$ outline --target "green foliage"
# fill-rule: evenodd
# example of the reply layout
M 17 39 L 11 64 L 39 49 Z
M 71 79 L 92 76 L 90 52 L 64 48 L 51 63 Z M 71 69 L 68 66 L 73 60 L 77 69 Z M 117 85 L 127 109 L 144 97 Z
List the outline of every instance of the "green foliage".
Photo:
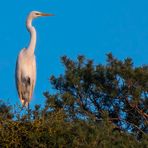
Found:
M 148 66 L 138 67 L 134 67 L 132 61 L 129 57 L 123 61 L 118 60 L 111 55 L 113 54 L 107 54 L 107 65 L 94 65 L 93 61 L 85 59 L 83 56 L 79 56 L 76 62 L 66 57 L 62 57 L 62 62 L 65 67 L 65 73 L 57 78 L 53 76 L 51 78 L 51 82 L 56 90 L 59 92 L 59 96 L 55 97 L 57 101 L 60 100 L 60 105 L 66 109 L 68 107 L 67 113 L 73 116 L 73 118 L 78 118 L 83 117 L 92 118 L 96 121 L 102 119 L 102 111 L 107 111 L 111 122 L 123 130 L 129 131 L 139 138 L 144 134 L 148 132 L 147 125 L 148 113 L 147 109 L 148 97 Z M 50 99 L 50 97 L 46 94 L 45 96 Z
M 42 111 L 41 109 L 39 115 L 42 115 L 39 119 L 30 120 L 26 119 L 13 121 L 14 120 L 5 120 L 1 122 L 0 133 L 0 147 L 37 147 L 93 147 L 99 147 L 103 148 L 114 147 L 133 148 L 146 147 L 147 142 L 145 137 L 139 142 L 132 136 L 126 133 L 122 132 L 115 128 L 113 124 L 108 120 L 108 117 L 105 113 L 104 120 L 98 123 L 91 121 L 75 120 L 71 121 L 67 121 L 67 115 L 61 110 L 54 112 L 49 112 L 48 115 L 43 116 L 43 109 Z M 33 110 L 31 114 L 33 115 Z
M 0 103 L 0 147 L 36 147 L 42 147 L 40 148 L 53 147 L 58 148 L 73 147 L 116 148 L 146 148 L 148 144 L 148 138 L 147 134 L 148 130 L 147 124 L 148 114 L 147 116 L 148 100 L 148 66 L 138 67 L 134 67 L 132 60 L 128 58 L 123 61 L 118 60 L 111 55 L 113 54 L 107 54 L 107 65 L 94 65 L 93 60 L 88 60 L 83 56 L 79 56 L 75 62 L 65 56 L 61 58 L 65 68 L 65 73 L 57 78 L 55 76 L 51 76 L 51 84 L 55 90 L 55 94 L 50 94 L 50 92 L 45 92 L 44 95 L 46 99 L 45 107 L 41 108 L 39 104 L 33 109 L 28 110 L 19 106 L 12 107 L 1 102 Z

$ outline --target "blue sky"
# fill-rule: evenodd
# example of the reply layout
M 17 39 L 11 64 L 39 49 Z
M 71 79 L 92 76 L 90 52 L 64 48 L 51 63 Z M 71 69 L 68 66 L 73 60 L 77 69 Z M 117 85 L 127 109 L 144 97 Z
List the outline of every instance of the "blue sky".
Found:
M 60 56 L 66 55 L 72 59 L 76 59 L 77 55 L 84 55 L 89 58 L 93 59 L 97 63 L 105 63 L 106 53 L 111 52 L 120 59 L 130 57 L 134 60 L 135 66 L 140 66 L 144 64 L 148 64 L 148 1 L 146 0 L 138 1 L 140 0 L 102 0 L 104 1 L 96 0 L 25 0 L 1 0 L 0 9 L 0 86 L 0 98 L 6 101 L 8 100 L 12 104 L 19 102 L 16 90 L 14 75 L 16 59 L 19 52 L 22 48 L 27 47 L 29 40 L 29 34 L 26 29 L 25 24 L 26 18 L 29 12 L 35 10 L 46 12 L 53 13 L 57 16 L 52 17 L 36 19 L 33 23 L 37 31 L 37 44 L 35 53 L 37 61 L 37 80 L 33 99 L 31 102 L 32 107 L 35 103 L 43 104 L 44 100 L 42 93 L 47 90 L 52 91 L 52 89 L 49 83 L 49 77 L 53 74 L 57 76 L 61 73 L 63 73 L 63 67 L 60 61 Z

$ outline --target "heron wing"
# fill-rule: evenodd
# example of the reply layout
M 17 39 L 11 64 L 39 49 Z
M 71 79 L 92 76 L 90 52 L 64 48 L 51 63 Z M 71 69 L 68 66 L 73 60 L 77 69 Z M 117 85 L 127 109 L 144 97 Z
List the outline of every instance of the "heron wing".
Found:
M 21 94 L 22 90 L 21 79 L 21 72 L 19 62 L 19 55 L 18 57 L 16 65 L 15 76 L 16 80 L 15 78 L 16 82 L 16 85 L 19 97 L 22 103 L 23 103 L 22 96 L 22 92 Z
M 30 78 L 31 76 L 30 83 L 30 89 L 27 91 L 29 91 L 29 95 L 28 99 L 30 99 L 27 101 L 31 101 L 34 89 L 36 81 L 36 63 L 35 56 L 34 56 L 31 63 L 31 73 Z
M 30 98 L 31 100 L 32 96 L 34 89 L 36 81 L 36 63 L 35 56 L 33 57 L 32 68 L 32 73 L 31 86 Z
M 28 104 L 32 98 L 32 96 L 36 80 L 36 65 L 35 56 L 29 57 L 31 56 L 27 57 L 23 52 L 23 49 L 22 52 L 19 54 L 16 67 L 16 84 L 18 92 L 19 97 L 23 105 L 27 106 Z

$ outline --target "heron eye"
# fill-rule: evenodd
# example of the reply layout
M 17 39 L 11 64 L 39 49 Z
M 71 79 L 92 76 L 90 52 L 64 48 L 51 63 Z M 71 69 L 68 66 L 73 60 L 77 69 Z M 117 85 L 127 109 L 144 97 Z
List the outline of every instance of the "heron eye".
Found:
M 40 13 L 36 13 L 36 15 L 40 15 Z

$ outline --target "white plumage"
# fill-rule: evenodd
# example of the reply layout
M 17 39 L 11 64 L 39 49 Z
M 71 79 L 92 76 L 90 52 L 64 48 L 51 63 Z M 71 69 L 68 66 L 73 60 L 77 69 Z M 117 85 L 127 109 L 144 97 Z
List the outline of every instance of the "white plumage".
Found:
M 28 48 L 23 48 L 20 52 L 17 59 L 16 68 L 16 84 L 18 93 L 20 100 L 23 105 L 24 106 L 28 106 L 30 101 L 32 98 L 33 93 L 36 81 L 36 62 L 34 52 L 36 45 L 36 31 L 34 27 L 32 25 L 32 20 L 35 18 L 42 16 L 52 16 L 52 14 L 47 14 L 36 11 L 32 11 L 28 16 L 26 23 L 26 26 L 28 30 L 30 33 L 31 39 L 30 37 L 30 42 Z

